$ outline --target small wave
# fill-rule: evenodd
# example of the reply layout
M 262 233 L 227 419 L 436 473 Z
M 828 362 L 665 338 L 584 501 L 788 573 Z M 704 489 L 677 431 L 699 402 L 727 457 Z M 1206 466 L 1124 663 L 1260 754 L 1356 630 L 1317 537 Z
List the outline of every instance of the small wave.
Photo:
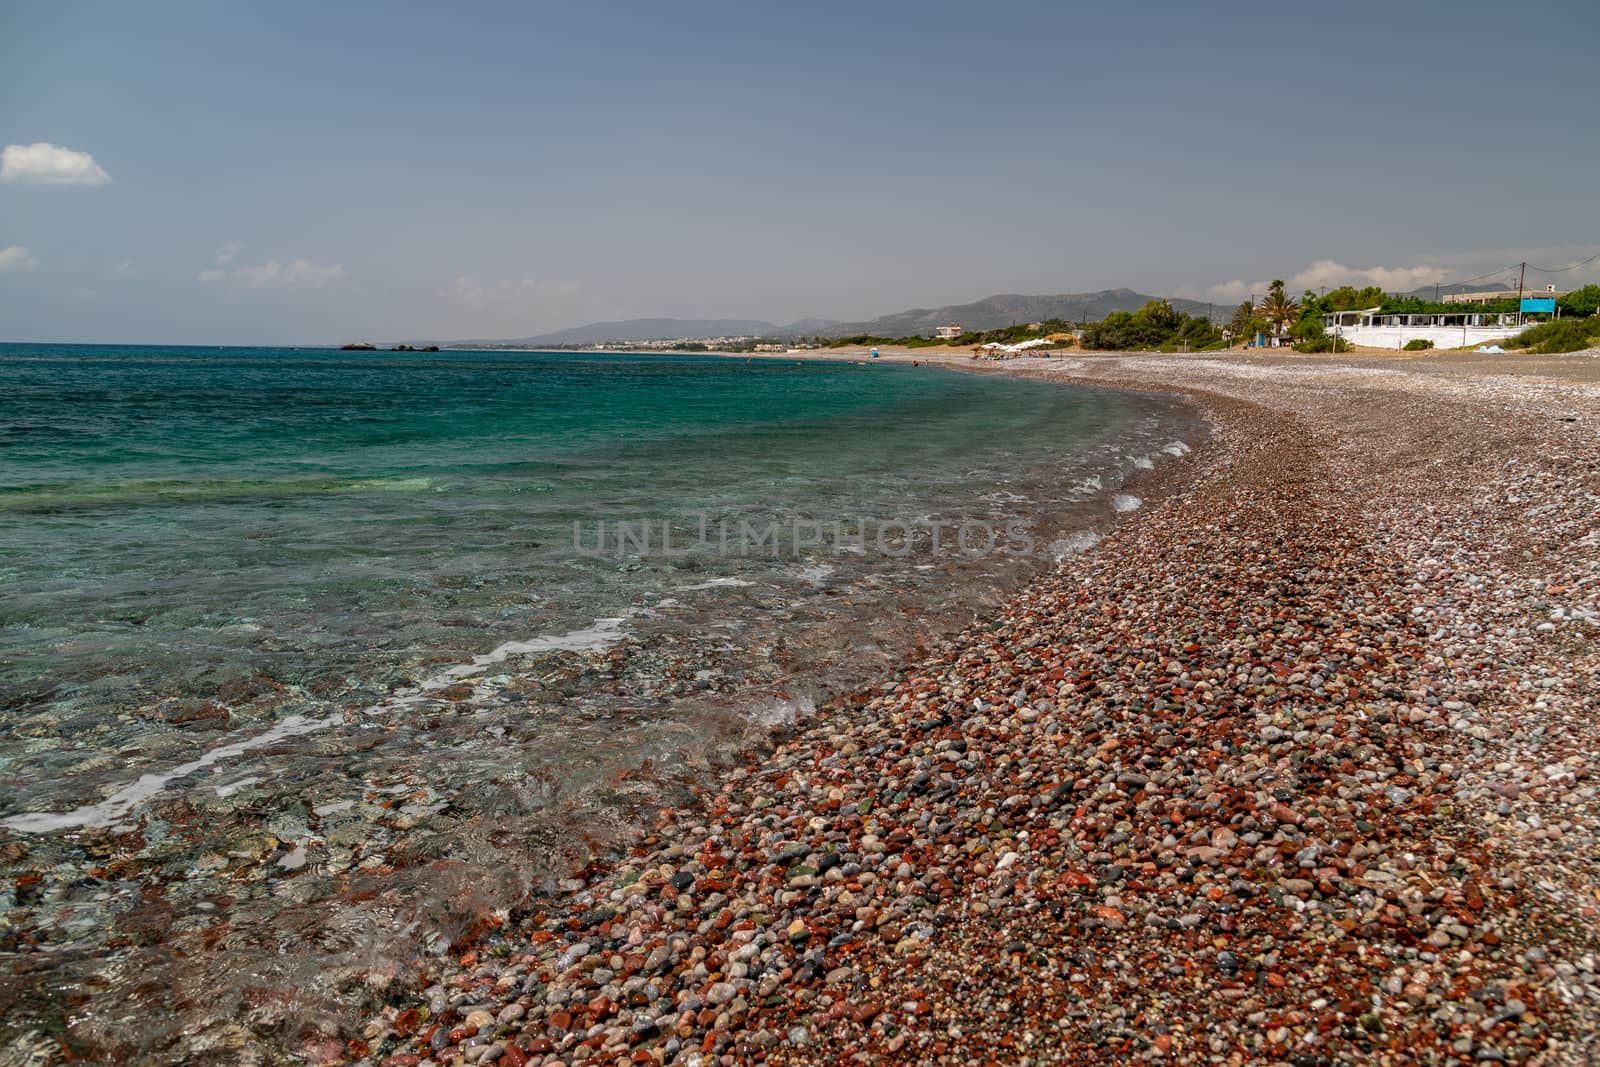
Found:
M 424 477 L 370 479 L 351 481 L 345 485 L 345 489 L 360 491 L 377 491 L 400 492 L 423 491 L 432 487 L 432 479 Z
M 711 579 L 698 583 L 676 587 L 678 592 L 693 591 L 717 588 L 748 587 L 757 584 L 751 581 L 733 577 L 721 577 Z
M 226 798 L 242 790 L 263 780 L 260 775 L 251 775 L 226 784 L 217 786 L 214 791 L 218 797 Z
M 1092 475 L 1079 483 L 1074 490 L 1076 493 L 1085 494 L 1094 493 L 1103 491 L 1104 487 L 1101 478 L 1097 475 Z
M 1117 494 L 1112 501 L 1113 510 L 1118 513 L 1125 513 L 1133 511 L 1142 506 L 1143 501 L 1138 497 L 1131 494 Z
M 1090 531 L 1082 531 L 1051 542 L 1049 548 L 1052 558 L 1058 562 L 1069 557 L 1091 549 L 1102 540 L 1101 535 Z
M 1140 470 L 1150 470 L 1154 469 L 1154 462 L 1151 456 L 1146 455 L 1135 457 L 1129 457 L 1134 467 Z
M 312 718 L 292 714 L 263 733 L 212 749 L 198 758 L 165 772 L 143 774 L 135 781 L 99 803 L 82 806 L 64 813 L 28 813 L 0 819 L 0 824 L 22 833 L 46 833 L 84 827 L 107 827 L 115 825 L 131 813 L 134 808 L 160 793 L 169 783 L 256 749 L 267 747 L 287 738 L 327 728 L 343 721 L 343 716 L 337 713 L 323 718 Z
M 812 714 L 816 707 L 815 702 L 809 695 L 794 699 L 779 699 L 755 709 L 750 714 L 750 720 L 755 724 L 766 727 L 788 726 L 796 722 L 798 718 Z
M 1175 440 L 1163 447 L 1162 452 L 1170 456 L 1179 457 L 1189 454 L 1192 450 L 1190 446 L 1183 442 Z
M 798 577 L 802 580 L 813 583 L 821 583 L 834 573 L 835 568 L 830 565 L 819 563 L 814 563 L 801 568 Z
M 213 748 L 197 758 L 166 771 L 147 773 L 100 802 L 59 813 L 25 813 L 0 819 L 0 825 L 22 833 L 38 834 L 85 827 L 108 827 L 117 825 L 137 807 L 156 796 L 173 782 L 283 740 L 343 724 L 344 713 L 336 712 L 322 718 L 293 714 L 261 733 Z M 514 656 L 553 651 L 594 651 L 611 645 L 622 635 L 625 616 L 597 619 L 590 627 L 521 641 L 505 642 L 490 652 L 437 674 L 414 687 L 403 689 L 365 710 L 366 715 L 381 715 L 418 703 L 432 692 L 482 672 Z M 217 788 L 218 795 L 225 796 L 258 780 L 252 776 Z
M 515 656 L 557 651 L 595 651 L 613 644 L 622 634 L 622 626 L 627 616 L 598 619 L 589 627 L 557 635 L 543 635 L 524 641 L 505 642 L 490 652 L 474 657 L 470 662 L 451 667 L 410 689 L 400 691 L 397 696 L 406 701 L 413 701 L 433 691 L 478 674 Z M 374 713 L 390 707 L 395 701 L 391 698 L 367 710 Z

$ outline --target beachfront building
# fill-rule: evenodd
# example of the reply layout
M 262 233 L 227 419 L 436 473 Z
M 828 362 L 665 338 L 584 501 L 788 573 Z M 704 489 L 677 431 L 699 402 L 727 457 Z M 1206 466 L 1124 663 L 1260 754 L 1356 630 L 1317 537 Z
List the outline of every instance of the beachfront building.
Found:
M 951 323 L 942 325 L 936 327 L 934 333 L 935 337 L 942 340 L 951 340 L 959 337 L 962 333 L 962 327 L 958 324 Z
M 1516 298 L 1517 292 L 1505 289 L 1488 291 L 1447 293 L 1442 296 L 1441 301 L 1447 304 L 1486 304 Z M 1523 290 L 1523 296 L 1551 299 L 1559 299 L 1571 294 L 1566 291 L 1559 291 L 1552 285 L 1542 290 Z
M 1325 331 L 1330 337 L 1336 336 L 1353 345 L 1378 348 L 1404 348 L 1407 343 L 1416 340 L 1430 341 L 1437 349 L 1471 346 L 1500 341 L 1515 335 L 1523 329 L 1514 313 L 1487 313 L 1471 310 L 1467 303 L 1460 312 L 1411 314 L 1384 314 L 1381 308 L 1336 312 L 1322 315 Z

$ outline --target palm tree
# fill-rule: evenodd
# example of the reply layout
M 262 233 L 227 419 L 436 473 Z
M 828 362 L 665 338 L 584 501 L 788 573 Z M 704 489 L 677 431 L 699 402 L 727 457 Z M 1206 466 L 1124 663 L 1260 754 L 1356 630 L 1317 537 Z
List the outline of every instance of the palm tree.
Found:
M 1252 324 L 1255 318 L 1255 307 L 1249 300 L 1241 302 L 1233 311 L 1229 324 L 1232 339 L 1242 343 L 1247 343 L 1251 338 L 1254 332 Z
M 1281 280 L 1274 280 L 1269 288 L 1269 293 L 1256 310 L 1266 319 L 1274 324 L 1279 335 L 1283 334 L 1287 327 L 1298 319 L 1300 308 L 1299 302 L 1287 296 L 1285 289 L 1285 283 Z

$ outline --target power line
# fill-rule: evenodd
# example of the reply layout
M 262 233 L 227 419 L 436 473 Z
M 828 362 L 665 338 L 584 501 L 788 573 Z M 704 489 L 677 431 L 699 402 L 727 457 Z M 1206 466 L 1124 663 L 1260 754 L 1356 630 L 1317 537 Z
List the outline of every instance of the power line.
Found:
M 1465 286 L 1473 282 L 1503 274 L 1518 268 L 1519 264 L 1514 263 L 1467 279 L 1445 283 L 1438 283 L 1443 287 Z
M 1577 263 L 1561 268 L 1542 268 L 1530 264 L 1528 268 L 1540 273 L 1551 274 L 1562 273 L 1573 270 L 1586 265 L 1600 259 L 1600 253 L 1597 254 Z

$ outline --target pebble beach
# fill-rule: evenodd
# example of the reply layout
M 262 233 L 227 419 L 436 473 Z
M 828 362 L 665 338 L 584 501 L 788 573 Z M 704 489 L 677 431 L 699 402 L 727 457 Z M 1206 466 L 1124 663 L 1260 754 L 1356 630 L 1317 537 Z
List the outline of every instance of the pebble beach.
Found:
M 983 369 L 1184 395 L 1212 422 L 1211 442 L 1141 482 L 1143 503 L 1092 551 L 1069 558 L 1005 604 L 869 689 L 820 708 L 644 826 L 625 848 L 425 963 L 355 1035 L 299 1037 L 309 1062 L 421 1067 L 461 1064 L 966 1064 L 1123 1063 L 1315 1064 L 1589 1063 L 1600 1042 L 1600 782 L 1595 776 L 1600 695 L 1600 358 L 1589 352 L 1524 368 L 1436 356 L 1423 360 L 1118 356 L 1030 360 Z

